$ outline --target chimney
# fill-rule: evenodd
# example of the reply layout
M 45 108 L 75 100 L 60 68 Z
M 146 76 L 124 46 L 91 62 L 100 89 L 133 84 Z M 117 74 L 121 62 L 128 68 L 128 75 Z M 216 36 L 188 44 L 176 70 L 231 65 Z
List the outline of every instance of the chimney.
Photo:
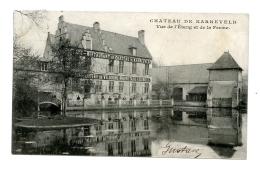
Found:
M 108 50 L 108 46 L 106 45 L 104 47 L 106 53 Z
M 62 14 L 59 18 L 59 22 L 63 22 L 64 20 L 64 16 Z
M 144 30 L 140 30 L 139 32 L 138 30 L 138 37 L 142 45 L 145 45 L 145 31 Z
M 98 32 L 100 28 L 100 26 L 99 22 L 95 22 L 93 25 L 93 28 L 95 32 Z

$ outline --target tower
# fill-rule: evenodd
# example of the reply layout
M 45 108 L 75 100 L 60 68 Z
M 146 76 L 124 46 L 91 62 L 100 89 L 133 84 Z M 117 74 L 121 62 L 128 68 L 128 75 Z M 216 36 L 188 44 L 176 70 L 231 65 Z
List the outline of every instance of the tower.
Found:
M 207 103 L 208 107 L 230 107 L 234 108 L 238 107 L 239 103 L 241 99 L 242 85 L 242 69 L 236 62 L 229 52 L 224 52 L 216 62 L 209 68 L 208 67 L 209 73 L 209 79 L 207 97 Z

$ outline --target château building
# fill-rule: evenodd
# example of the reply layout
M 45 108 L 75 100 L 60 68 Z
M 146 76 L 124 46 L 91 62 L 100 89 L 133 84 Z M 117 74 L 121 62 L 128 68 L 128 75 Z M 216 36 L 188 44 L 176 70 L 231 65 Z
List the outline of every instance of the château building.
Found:
M 107 101 L 110 97 L 112 100 L 116 99 L 120 96 L 126 100 L 133 99 L 148 98 L 151 91 L 152 79 L 150 72 L 152 57 L 145 44 L 145 31 L 143 30 L 138 31 L 138 37 L 129 36 L 103 30 L 101 30 L 99 22 L 94 22 L 92 27 L 83 26 L 66 22 L 63 16 L 60 16 L 55 35 L 48 33 L 45 50 L 41 62 L 41 71 L 47 71 L 53 58 L 51 46 L 56 43 L 61 39 L 68 39 L 75 52 L 79 58 L 88 61 L 88 65 L 83 68 L 89 72 L 81 78 L 72 78 L 69 83 L 68 90 L 68 103 L 75 103 L 79 100 L 85 99 L 88 104 L 93 105 L 100 101 L 103 96 Z M 54 87 L 52 86 L 48 86 L 43 89 L 48 90 L 58 98 L 60 98 L 60 94 L 62 87 L 56 85 L 55 90 L 51 91 Z M 78 65 L 75 65 L 75 69 L 77 69 Z

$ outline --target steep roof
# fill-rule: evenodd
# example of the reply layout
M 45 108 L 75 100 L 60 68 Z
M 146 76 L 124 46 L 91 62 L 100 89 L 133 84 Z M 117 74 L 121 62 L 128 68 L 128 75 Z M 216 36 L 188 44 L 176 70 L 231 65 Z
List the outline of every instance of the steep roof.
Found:
M 71 45 L 77 47 L 82 44 L 81 43 L 83 34 L 84 34 L 88 29 L 90 33 L 92 38 L 93 38 L 92 43 L 92 49 L 95 50 L 101 51 L 105 51 L 102 45 L 98 35 L 94 30 L 93 28 L 88 27 L 80 25 L 70 23 L 66 22 L 66 26 L 69 34 L 69 38 L 71 42 Z
M 187 93 L 189 94 L 207 94 L 207 88 L 209 87 L 205 86 L 197 86 L 195 87 L 191 90 Z
M 129 47 L 131 45 L 135 45 L 137 49 L 137 52 L 136 57 L 152 58 L 152 57 L 148 50 L 146 46 L 141 44 L 140 40 L 136 37 L 133 37 L 116 33 L 103 30 L 100 31 L 103 35 L 103 39 L 105 40 L 105 44 L 110 48 L 113 50 L 111 51 L 108 50 L 108 52 L 112 52 L 117 54 L 128 55 L 132 55 L 130 50 Z M 84 26 L 70 23 L 66 22 L 65 26 L 66 25 L 71 43 L 73 46 L 78 47 L 81 45 L 81 41 L 83 35 L 88 29 L 90 33 L 92 38 L 93 38 L 92 43 L 92 49 L 94 50 L 101 51 L 105 51 L 104 47 L 102 45 L 100 37 L 98 33 L 91 27 Z
M 208 83 L 209 73 L 210 72 L 206 69 L 212 66 L 212 63 L 208 63 L 204 64 L 195 64 L 185 65 L 169 66 L 154 68 L 151 69 L 151 73 L 153 80 L 152 78 L 153 83 L 156 83 L 158 79 L 162 80 L 163 81 L 169 80 L 169 83 Z
M 235 69 L 242 70 L 242 68 L 241 68 L 230 54 L 229 52 L 224 52 L 221 56 L 212 66 L 207 69 L 210 70 L 218 70 L 231 69 Z

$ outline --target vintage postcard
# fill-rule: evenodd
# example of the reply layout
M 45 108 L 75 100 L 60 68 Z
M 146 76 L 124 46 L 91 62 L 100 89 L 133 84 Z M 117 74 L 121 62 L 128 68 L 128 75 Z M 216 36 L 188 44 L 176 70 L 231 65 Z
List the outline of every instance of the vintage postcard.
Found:
M 140 157 L 192 158 L 197 159 L 211 158 L 218 159 L 247 159 L 247 111 L 249 14 L 178 13 L 82 12 L 60 11 L 23 11 L 15 10 L 14 14 L 13 74 L 12 155 L 46 155 Z

